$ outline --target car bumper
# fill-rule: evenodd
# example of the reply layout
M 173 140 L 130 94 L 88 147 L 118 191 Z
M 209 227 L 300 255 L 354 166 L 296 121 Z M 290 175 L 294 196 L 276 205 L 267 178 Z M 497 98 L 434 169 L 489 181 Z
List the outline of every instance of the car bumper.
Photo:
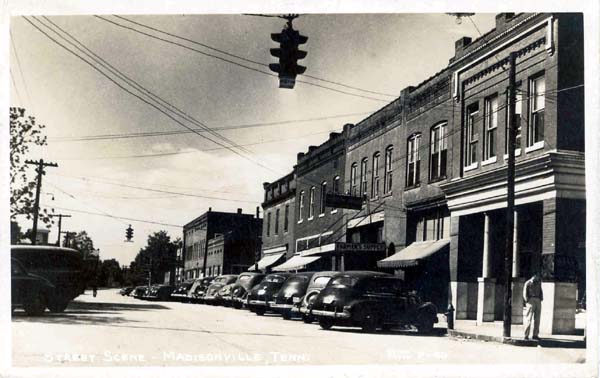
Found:
M 200 299 L 203 299 L 205 301 L 214 301 L 218 299 L 215 296 L 211 295 L 205 295 L 205 296 Z
M 339 319 L 347 319 L 351 318 L 351 314 L 347 311 L 339 312 L 330 311 L 318 310 L 313 309 L 311 313 L 313 316 L 327 317 Z
M 281 304 L 273 303 L 269 305 L 271 308 L 285 310 L 292 310 L 294 306 L 291 304 Z
M 266 307 L 268 306 L 268 302 L 260 300 L 248 300 L 248 304 L 252 306 L 262 306 Z

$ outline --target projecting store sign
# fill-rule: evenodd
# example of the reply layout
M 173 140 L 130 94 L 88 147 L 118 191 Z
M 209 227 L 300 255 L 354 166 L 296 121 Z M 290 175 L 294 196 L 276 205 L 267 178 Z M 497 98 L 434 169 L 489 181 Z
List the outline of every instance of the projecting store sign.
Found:
M 355 251 L 366 252 L 370 252 L 385 251 L 386 247 L 385 243 L 355 243 L 337 242 L 335 250 L 337 252 L 350 252 Z
M 351 209 L 358 210 L 362 209 L 363 202 L 363 198 L 355 196 L 349 195 L 331 193 L 327 193 L 325 199 L 325 203 L 327 207 Z

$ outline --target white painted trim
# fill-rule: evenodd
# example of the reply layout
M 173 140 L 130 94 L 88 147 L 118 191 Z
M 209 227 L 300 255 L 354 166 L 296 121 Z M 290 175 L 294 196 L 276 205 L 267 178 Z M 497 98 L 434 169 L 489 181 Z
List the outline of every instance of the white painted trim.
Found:
M 525 153 L 527 153 L 538 150 L 543 149 L 545 144 L 543 140 L 542 141 L 534 143 L 534 144 L 530 146 L 525 148 Z
M 481 166 L 484 166 L 498 162 L 497 161 L 497 156 L 494 156 L 490 158 L 482 162 L 481 161 Z
M 303 219 L 301 219 L 297 221 L 297 224 L 299 224 L 303 223 Z
M 314 216 L 307 218 L 307 221 L 312 221 L 314 218 Z
M 482 55 L 478 58 L 469 63 L 454 71 L 453 76 L 454 85 L 453 86 L 453 98 L 458 98 L 458 88 L 459 90 L 458 79 L 459 73 L 466 70 L 472 66 L 476 65 L 486 58 L 495 54 L 500 50 L 503 49 L 517 40 L 521 38 L 525 35 L 538 28 L 545 25 L 552 25 L 553 16 L 552 16 L 545 19 L 529 28 L 503 43 L 487 53 Z M 548 49 L 548 43 L 553 44 L 553 33 L 549 32 L 550 38 L 546 37 L 546 49 Z M 494 41 L 493 39 L 486 44 L 481 46 L 485 46 Z M 461 58 L 462 59 L 467 57 L 468 55 Z M 534 17 L 535 15 L 531 16 Z
M 325 213 L 320 213 L 318 216 L 318 218 L 321 218 L 325 216 Z
M 479 162 L 476 162 L 468 166 L 464 167 L 463 171 L 466 172 L 473 170 L 479 167 Z
M 515 157 L 520 156 L 521 154 L 521 148 L 517 149 L 515 149 Z M 508 154 L 504 154 L 504 160 L 507 160 L 508 158 Z
M 336 214 L 338 211 L 337 207 L 336 209 L 332 210 L 331 210 L 330 214 Z

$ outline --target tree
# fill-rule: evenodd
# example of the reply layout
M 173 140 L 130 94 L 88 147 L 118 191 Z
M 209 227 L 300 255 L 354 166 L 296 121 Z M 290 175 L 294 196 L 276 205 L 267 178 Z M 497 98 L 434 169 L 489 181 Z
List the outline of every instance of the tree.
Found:
M 26 157 L 32 146 L 43 146 L 47 145 L 46 137 L 41 133 L 45 126 L 37 123 L 34 117 L 25 115 L 25 109 L 21 108 L 11 107 L 10 110 L 10 187 L 11 195 L 10 202 L 11 220 L 13 220 L 19 215 L 24 215 L 28 219 L 32 219 L 34 212 L 35 194 L 36 180 L 30 178 L 27 174 L 27 164 L 25 163 Z M 55 211 L 53 209 L 40 208 L 39 215 L 39 220 L 49 227 L 54 223 L 50 216 Z
M 170 237 L 166 231 L 159 231 L 148 236 L 147 246 L 140 250 L 131 266 L 132 275 L 137 282 L 136 283 L 148 282 L 148 279 L 151 275 L 151 283 L 163 282 L 165 272 L 174 270 L 176 262 L 176 254 L 178 246 L 177 241 L 171 241 Z
M 86 231 L 81 231 L 76 234 L 72 240 L 72 247 L 82 252 L 84 259 L 88 259 L 95 255 L 94 250 L 93 240 L 89 236 Z
M 123 280 L 123 276 L 121 268 L 119 262 L 115 259 L 111 259 L 109 260 L 103 260 L 100 265 L 99 269 L 97 282 L 98 286 L 109 287 L 113 287 L 115 282 L 122 284 Z

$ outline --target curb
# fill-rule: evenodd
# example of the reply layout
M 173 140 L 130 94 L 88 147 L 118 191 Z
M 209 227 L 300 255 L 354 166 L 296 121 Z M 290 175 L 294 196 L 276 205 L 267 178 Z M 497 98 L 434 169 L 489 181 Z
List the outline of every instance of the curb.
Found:
M 534 340 L 528 340 L 513 338 L 507 338 L 500 336 L 493 336 L 473 333 L 469 332 L 459 331 L 452 329 L 447 329 L 448 336 L 455 339 L 466 339 L 482 341 L 489 342 L 494 342 L 518 346 L 525 346 L 534 347 L 539 345 L 539 342 Z

